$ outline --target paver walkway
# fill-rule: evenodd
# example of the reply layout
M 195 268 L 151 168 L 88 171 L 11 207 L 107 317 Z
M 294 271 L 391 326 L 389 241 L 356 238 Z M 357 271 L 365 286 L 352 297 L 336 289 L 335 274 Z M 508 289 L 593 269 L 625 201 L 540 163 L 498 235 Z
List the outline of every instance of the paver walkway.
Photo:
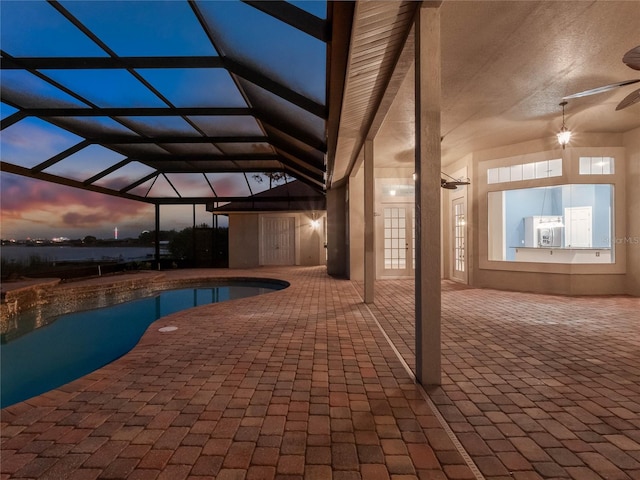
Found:
M 327 277 L 324 267 L 224 271 L 192 270 L 166 272 L 166 276 L 265 276 L 288 280 L 292 285 L 284 290 L 245 299 L 204 306 L 164 317 L 151 325 L 137 346 L 129 353 L 105 367 L 60 388 L 2 410 L 1 479 L 76 479 L 260 479 L 353 480 L 470 479 L 474 476 L 369 313 L 351 282 Z M 159 332 L 164 326 L 176 326 L 177 331 Z
M 620 296 L 594 297 L 566 297 L 469 288 L 449 281 L 443 283 L 442 316 L 443 386 L 428 393 L 484 476 L 493 479 L 640 479 L 640 298 Z M 371 310 L 407 362 L 413 367 L 415 363 L 413 280 L 383 280 L 376 283 L 376 301 Z
M 59 389 L 2 410 L 0 478 L 97 479 L 289 479 L 350 480 L 471 479 L 475 477 L 491 479 L 640 479 L 640 299 L 628 297 L 571 298 L 468 288 L 451 282 L 443 282 L 443 386 L 430 391 L 428 403 L 387 342 L 387 336 L 411 367 L 414 363 L 413 282 L 409 280 L 378 280 L 375 305 L 365 306 L 357 292 L 361 285 L 328 277 L 322 267 L 253 270 L 192 270 L 165 272 L 168 277 L 259 276 L 289 280 L 290 288 L 256 297 L 206 306 L 168 316 L 154 323 L 133 350 L 110 365 Z M 453 442 L 438 419 L 443 416 L 457 436 Z M 174 332 L 158 332 L 162 326 L 177 326 Z M 429 407 L 435 402 L 439 415 Z

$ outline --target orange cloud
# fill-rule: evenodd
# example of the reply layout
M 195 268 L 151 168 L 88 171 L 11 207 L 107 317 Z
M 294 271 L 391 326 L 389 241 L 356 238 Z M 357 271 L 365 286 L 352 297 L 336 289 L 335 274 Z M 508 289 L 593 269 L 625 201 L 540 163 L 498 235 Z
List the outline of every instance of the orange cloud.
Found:
M 10 232 L 22 232 L 29 229 L 57 232 L 66 229 L 77 231 L 84 229 L 89 234 L 99 230 L 110 231 L 114 225 L 130 225 L 137 230 L 131 234 L 137 236 L 138 228 L 149 228 L 154 222 L 153 207 L 148 204 L 120 198 L 14 175 L 3 173 L 0 176 L 2 202 L 1 206 L 3 238 Z M 46 236 L 46 233 L 38 234 L 33 232 L 33 236 Z

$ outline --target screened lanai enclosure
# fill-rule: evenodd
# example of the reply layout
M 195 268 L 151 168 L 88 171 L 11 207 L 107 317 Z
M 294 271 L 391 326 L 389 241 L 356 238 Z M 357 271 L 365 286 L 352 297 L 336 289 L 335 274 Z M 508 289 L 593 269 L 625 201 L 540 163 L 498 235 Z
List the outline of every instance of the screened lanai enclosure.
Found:
M 267 190 L 275 177 L 282 183 L 297 179 L 323 195 L 326 187 L 327 156 L 335 141 L 337 119 L 330 118 L 330 103 L 340 104 L 348 37 L 332 38 L 333 22 L 351 18 L 353 6 L 337 2 L 311 1 L 290 2 L 216 1 L 3 1 L 1 8 L 1 125 L 2 171 L 156 205 L 156 217 L 161 204 L 193 205 L 241 201 Z M 299 200 L 283 186 L 280 201 Z

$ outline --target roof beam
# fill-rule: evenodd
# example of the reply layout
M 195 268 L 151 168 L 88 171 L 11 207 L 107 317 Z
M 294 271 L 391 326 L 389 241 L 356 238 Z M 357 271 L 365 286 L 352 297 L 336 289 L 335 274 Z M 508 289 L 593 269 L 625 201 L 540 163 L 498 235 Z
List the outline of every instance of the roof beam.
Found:
M 222 58 L 215 56 L 168 56 L 164 57 L 38 57 L 2 58 L 2 69 L 35 69 L 39 70 L 54 69 L 134 69 L 157 68 L 169 69 L 178 68 L 224 68 L 224 62 Z
M 265 136 L 189 136 L 163 135 L 151 137 L 147 137 L 127 135 L 111 135 L 102 137 L 88 137 L 87 140 L 91 143 L 104 145 L 117 144 L 194 144 L 217 143 L 269 143 L 269 138 Z
M 317 197 L 307 195 L 305 196 L 285 196 L 263 197 L 256 196 L 244 197 L 233 197 L 229 196 L 225 197 L 192 197 L 170 198 L 146 198 L 146 200 L 159 205 L 201 204 L 227 202 L 249 202 L 262 203 L 275 202 L 298 201 L 318 200 Z
M 296 172 L 297 176 L 302 175 L 309 179 L 313 180 L 317 185 L 324 186 L 324 173 L 320 173 L 316 171 L 310 170 L 303 165 L 301 165 L 285 157 L 281 157 L 280 161 L 285 167 L 285 171 L 291 171 Z
M 181 162 L 185 161 L 197 163 L 199 161 L 281 161 L 281 156 L 274 154 L 232 154 L 228 155 L 212 154 L 180 154 L 176 155 L 170 154 L 151 154 L 145 155 L 138 154 L 129 159 L 133 161 L 139 161 L 145 163 Z
M 308 166 L 308 167 L 313 168 L 320 172 L 324 173 L 325 169 L 324 160 L 319 161 L 310 154 L 300 150 L 300 149 L 272 136 L 270 141 L 273 147 L 283 152 Z
M 275 130 L 283 133 L 315 149 L 325 153 L 327 148 L 325 142 L 293 125 L 285 125 L 285 123 L 274 115 L 267 111 L 260 110 L 256 110 L 255 114 L 257 119 L 267 128 Z
M 14 124 L 27 117 L 27 115 L 25 115 L 23 111 L 18 111 L 9 116 L 1 121 L 0 126 L 0 130 L 2 130 Z
M 250 108 L 216 107 L 150 107 L 140 108 L 136 107 L 96 108 L 27 108 L 20 111 L 26 116 L 34 116 L 42 118 L 49 117 L 87 117 L 108 116 L 113 117 L 142 116 L 241 116 L 251 116 L 255 114 L 254 110 Z
M 327 119 L 327 110 L 325 106 L 314 101 L 299 93 L 298 93 L 249 67 L 246 66 L 228 57 L 224 58 L 226 68 L 231 72 L 260 87 L 323 119 Z
M 291 169 L 312 179 L 320 185 L 324 185 L 324 171 L 301 161 L 299 163 L 282 155 L 256 155 L 251 157 L 238 155 L 232 156 L 216 156 L 186 155 L 174 156 L 169 155 L 160 157 L 146 157 L 132 158 L 129 160 L 136 160 L 158 171 L 150 175 L 152 176 L 159 173 L 165 173 L 169 171 L 175 172 L 176 170 L 186 172 L 187 170 L 179 170 L 172 164 L 177 161 L 187 161 L 192 163 L 188 166 L 188 171 L 196 168 L 199 162 L 209 162 L 218 160 L 222 162 L 235 161 L 252 161 L 275 160 L 285 166 L 285 169 Z M 197 171 L 205 173 L 213 173 L 220 172 L 220 170 L 199 168 Z M 170 164 L 166 171 L 163 167 L 163 163 Z M 250 171 L 246 167 L 237 171 Z M 266 169 L 261 168 L 257 168 L 256 171 L 266 171 Z M 222 171 L 229 172 L 226 168 Z
M 152 203 L 141 197 L 120 192 L 103 187 L 92 185 L 84 185 L 82 182 L 42 172 L 37 172 L 27 168 L 0 161 L 0 170 L 10 173 L 58 184 L 118 197 L 142 202 Z
M 319 40 L 326 42 L 330 40 L 330 30 L 329 23 L 285 1 L 278 0 L 266 1 L 257 1 L 243 0 L 246 4 L 250 5 L 259 10 Z
M 90 145 L 91 143 L 86 140 L 83 140 L 77 144 L 41 163 L 30 169 L 34 172 L 39 172 L 70 156 Z
M 117 163 L 84 181 L 83 180 L 83 185 L 89 185 L 123 167 L 130 163 L 132 161 L 129 159 L 125 159 Z
M 201 173 L 205 174 L 209 173 L 213 174 L 218 173 L 260 173 L 283 172 L 283 167 L 256 167 L 242 168 L 238 167 L 234 169 L 226 168 L 219 169 L 211 168 L 205 169 L 187 166 L 184 168 L 172 168 L 162 169 L 163 174 Z
M 138 180 L 119 190 L 120 193 L 125 193 L 138 186 L 141 185 L 151 179 L 159 176 L 161 172 L 157 171 L 155 171 Z
M 286 173 L 300 181 L 308 185 L 318 192 L 324 192 L 325 188 L 324 179 L 322 181 L 318 181 L 317 179 L 310 177 L 298 171 L 293 167 L 285 169 Z
M 15 59 L 3 56 L 2 63 L 2 69 L 22 69 L 35 70 L 58 69 L 131 69 L 158 68 L 224 68 L 311 113 L 325 120 L 328 111 L 325 106 L 316 102 L 249 67 L 227 57 L 84 57 L 71 58 L 61 57 L 36 57 Z

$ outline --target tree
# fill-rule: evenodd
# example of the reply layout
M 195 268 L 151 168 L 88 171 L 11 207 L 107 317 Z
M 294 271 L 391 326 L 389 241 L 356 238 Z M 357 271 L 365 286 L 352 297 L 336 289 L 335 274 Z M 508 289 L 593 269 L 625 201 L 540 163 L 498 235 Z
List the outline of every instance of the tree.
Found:
M 288 177 L 285 172 L 266 172 L 262 174 L 254 174 L 253 177 L 259 184 L 264 180 L 263 176 L 269 177 L 269 190 L 275 185 L 279 185 L 277 184 L 281 183 L 284 179 L 285 183 Z
M 180 259 L 189 259 L 193 257 L 193 228 L 188 227 L 175 234 L 169 243 L 168 248 L 173 258 Z
M 145 230 L 139 235 L 138 239 L 139 243 L 146 245 L 148 245 L 152 244 L 155 240 L 154 232 L 151 232 L 147 230 Z
M 194 232 L 192 227 L 188 227 L 178 232 L 172 230 L 173 235 L 170 237 L 168 248 L 174 258 L 179 259 L 194 259 Z M 203 223 L 195 228 L 210 228 L 207 224 Z

